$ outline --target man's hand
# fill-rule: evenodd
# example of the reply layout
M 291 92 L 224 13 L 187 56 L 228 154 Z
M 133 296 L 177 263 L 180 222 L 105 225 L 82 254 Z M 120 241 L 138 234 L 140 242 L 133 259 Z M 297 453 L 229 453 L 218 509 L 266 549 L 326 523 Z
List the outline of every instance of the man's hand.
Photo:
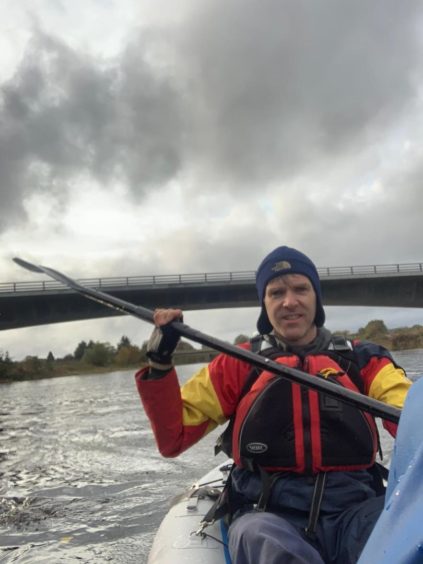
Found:
M 155 327 L 148 342 L 146 355 L 149 359 L 150 366 L 163 370 L 173 367 L 172 356 L 180 339 L 179 333 L 173 329 L 170 323 L 175 320 L 182 321 L 183 317 L 182 309 L 155 309 L 153 316 Z

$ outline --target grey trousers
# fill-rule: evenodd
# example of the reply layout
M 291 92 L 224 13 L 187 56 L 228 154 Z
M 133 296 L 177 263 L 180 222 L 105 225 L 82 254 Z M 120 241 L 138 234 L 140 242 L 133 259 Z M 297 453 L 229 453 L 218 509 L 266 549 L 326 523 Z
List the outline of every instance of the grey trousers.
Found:
M 343 512 L 338 514 L 321 516 L 316 531 L 316 540 L 320 553 L 302 533 L 307 523 L 307 515 L 296 519 L 291 515 L 289 521 L 279 514 L 253 511 L 240 516 L 233 521 L 229 529 L 229 549 L 233 564 L 321 564 L 325 562 L 335 564 L 355 564 L 383 508 L 384 495 L 365 500 L 348 508 Z
M 229 550 L 233 564 L 324 564 L 319 552 L 303 538 L 298 530 L 282 517 L 266 512 L 250 512 L 239 517 L 231 524 L 229 532 Z

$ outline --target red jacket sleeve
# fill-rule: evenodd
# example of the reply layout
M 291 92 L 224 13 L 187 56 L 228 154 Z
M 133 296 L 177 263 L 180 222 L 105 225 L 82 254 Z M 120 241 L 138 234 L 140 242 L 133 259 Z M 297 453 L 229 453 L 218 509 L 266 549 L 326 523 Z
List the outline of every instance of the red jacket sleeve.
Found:
M 138 391 L 143 405 L 150 422 L 159 450 L 164 457 L 175 457 L 194 444 L 218 425 L 224 423 L 235 410 L 242 386 L 251 368 L 248 364 L 222 354 L 217 356 L 210 364 L 204 367 L 191 378 L 180 388 L 175 370 L 172 370 L 161 379 L 153 380 L 145 379 L 148 368 L 140 370 L 135 377 Z

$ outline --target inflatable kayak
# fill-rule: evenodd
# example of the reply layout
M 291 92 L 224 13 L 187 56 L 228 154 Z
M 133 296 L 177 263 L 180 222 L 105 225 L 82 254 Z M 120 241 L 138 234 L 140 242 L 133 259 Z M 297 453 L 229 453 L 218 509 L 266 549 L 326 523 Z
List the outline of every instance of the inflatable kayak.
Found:
M 202 522 L 221 492 L 227 480 L 232 464 L 231 460 L 214 468 L 183 494 L 174 499 L 169 511 L 163 520 L 155 537 L 149 556 L 147 564 L 230 564 L 230 558 L 227 549 L 227 529 L 222 519 L 206 526 Z

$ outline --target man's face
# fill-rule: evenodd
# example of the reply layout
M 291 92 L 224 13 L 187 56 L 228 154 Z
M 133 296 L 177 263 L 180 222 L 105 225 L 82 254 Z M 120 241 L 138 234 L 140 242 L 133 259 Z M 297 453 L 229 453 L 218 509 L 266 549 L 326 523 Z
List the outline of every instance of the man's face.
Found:
M 271 280 L 266 287 L 264 303 L 269 320 L 272 325 L 277 336 L 282 337 L 287 343 L 295 345 L 304 345 L 309 343 L 315 338 L 317 331 L 314 321 L 316 313 L 316 295 L 310 280 L 301 274 L 286 274 Z

